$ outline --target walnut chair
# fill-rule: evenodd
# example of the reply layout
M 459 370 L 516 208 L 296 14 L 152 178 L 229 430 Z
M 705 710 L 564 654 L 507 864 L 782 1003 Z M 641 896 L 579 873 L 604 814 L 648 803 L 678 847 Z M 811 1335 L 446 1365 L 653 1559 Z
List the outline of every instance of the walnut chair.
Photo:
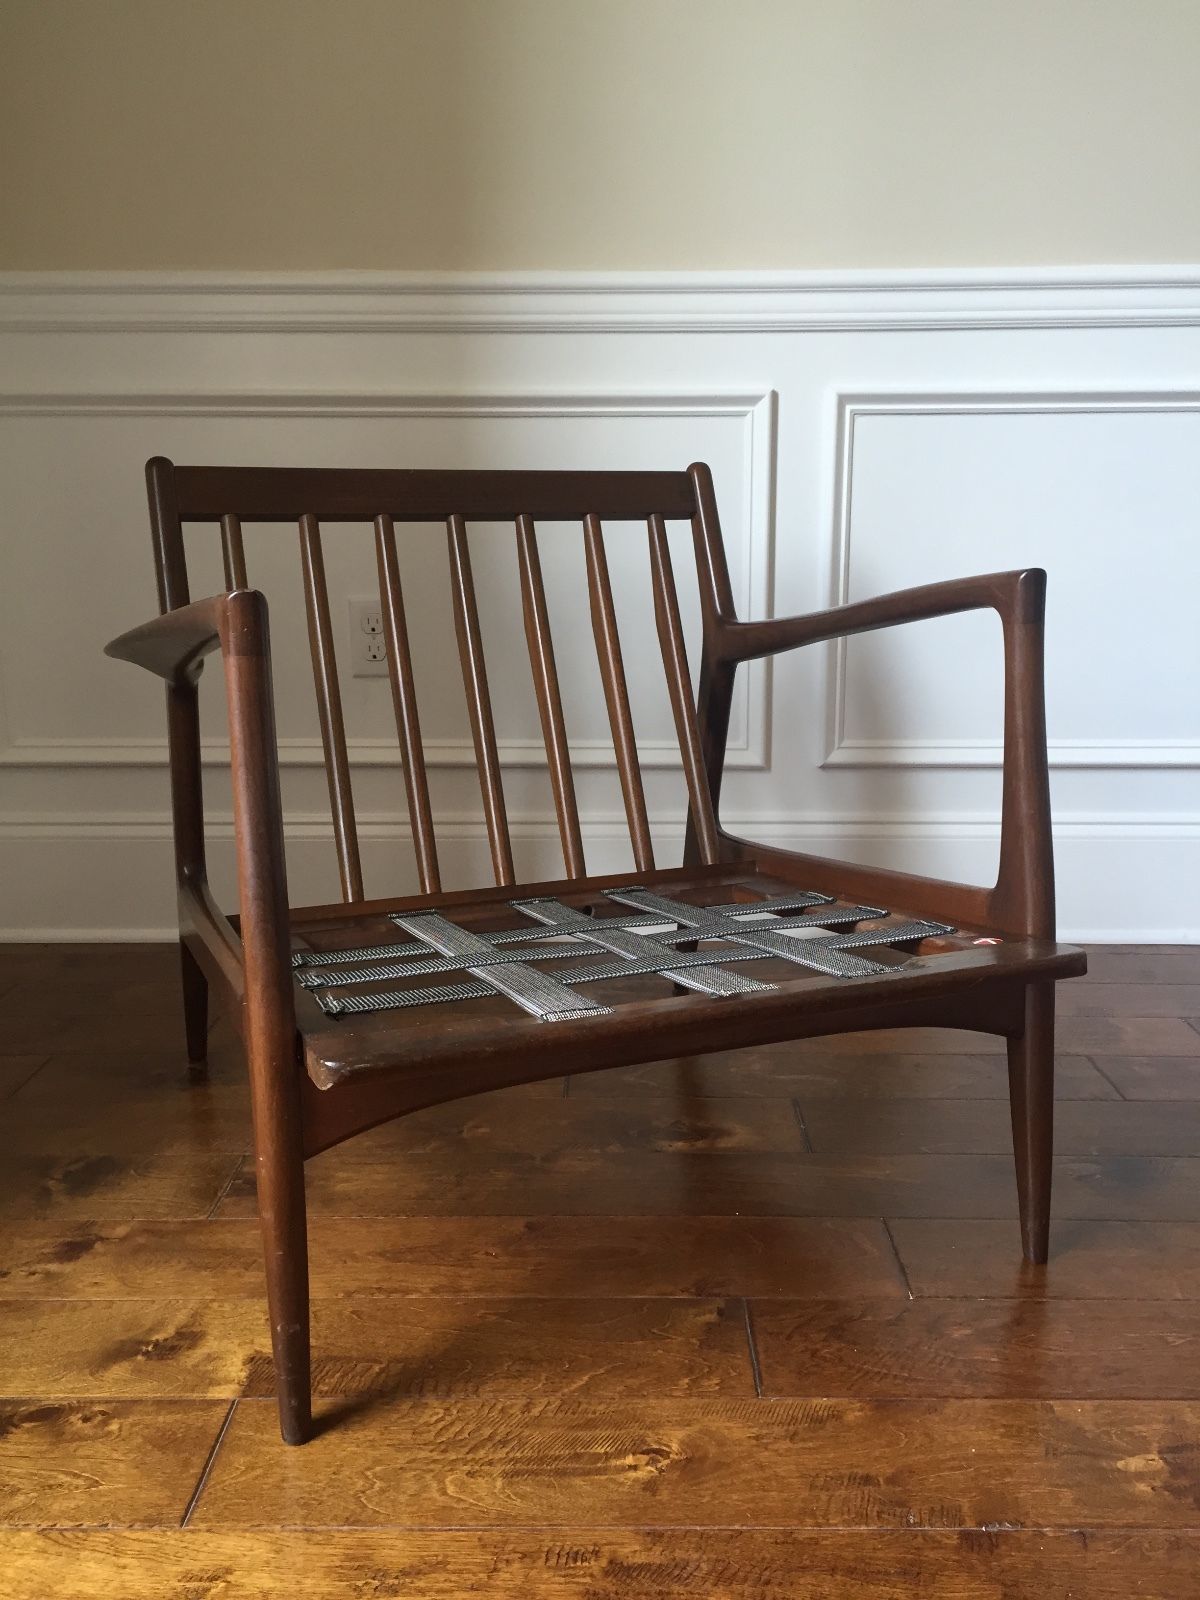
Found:
M 798 617 L 743 622 L 736 617 L 710 475 L 704 464 L 666 472 L 346 470 L 179 467 L 159 457 L 146 468 L 161 615 L 115 640 L 107 650 L 166 679 L 187 1055 L 203 1071 L 210 984 L 239 1026 L 249 1063 L 258 1192 L 282 1436 L 299 1444 L 312 1434 L 304 1160 L 363 1130 L 426 1106 L 541 1078 L 848 1031 L 934 1025 L 1001 1035 L 1007 1042 L 1021 1238 L 1029 1262 L 1046 1260 L 1051 1186 L 1054 981 L 1085 971 L 1083 953 L 1055 944 L 1053 874 L 1043 695 L 1044 572 L 1033 569 L 952 580 Z M 718 807 L 735 671 L 749 661 L 895 624 L 990 607 L 1002 619 L 1005 663 L 1003 803 L 996 885 L 973 887 L 760 846 L 723 830 Z M 322 549 L 321 522 L 373 524 L 388 665 L 420 894 L 365 899 Z M 447 893 L 441 881 L 397 553 L 395 524 L 442 524 L 448 537 L 449 579 L 495 887 Z M 266 599 L 248 586 L 242 522 L 291 524 L 298 541 L 343 903 L 289 908 Z M 469 520 L 512 524 L 529 654 L 565 866 L 561 880 L 516 883 L 466 528 Z M 590 612 L 632 849 L 632 873 L 588 877 L 534 523 L 581 524 Z M 648 533 L 654 616 L 689 799 L 683 867 L 656 868 L 605 549 L 603 521 L 642 522 Z M 206 878 L 197 680 L 206 654 L 223 655 L 241 914 L 225 916 Z M 672 519 L 691 524 L 703 625 L 697 696 L 693 692 L 666 529 Z M 226 592 L 191 601 L 182 528 L 198 522 L 220 527 Z

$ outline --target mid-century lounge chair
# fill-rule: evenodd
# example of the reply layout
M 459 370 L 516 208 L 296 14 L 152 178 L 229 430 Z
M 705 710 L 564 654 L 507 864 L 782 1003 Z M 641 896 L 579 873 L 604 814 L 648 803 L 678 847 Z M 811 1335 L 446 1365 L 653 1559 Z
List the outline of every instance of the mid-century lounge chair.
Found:
M 1044 574 L 1036 569 L 957 579 L 794 618 L 737 620 L 708 468 L 658 472 L 335 470 L 180 467 L 155 458 L 147 470 L 161 615 L 107 647 L 166 679 L 186 1035 L 191 1062 L 204 1062 L 210 983 L 241 1028 L 250 1070 L 258 1190 L 282 1435 L 297 1444 L 312 1432 L 304 1159 L 387 1119 L 463 1096 L 558 1075 L 840 1032 L 915 1025 L 972 1029 L 1006 1037 L 1022 1241 L 1028 1261 L 1046 1260 L 1051 1179 L 1054 981 L 1084 971 L 1083 954 L 1056 944 L 1043 695 Z M 877 628 L 984 607 L 1000 614 L 1005 652 L 1004 773 L 999 871 L 993 888 L 972 887 L 762 847 L 723 831 L 718 808 L 734 677 L 742 663 Z M 388 661 L 420 895 L 364 899 L 321 541 L 320 522 L 373 524 Z M 496 887 L 443 892 L 399 575 L 395 523 L 444 525 L 448 539 L 449 581 Z M 288 905 L 266 599 L 248 586 L 242 522 L 290 524 L 298 543 L 344 904 L 297 908 Z M 565 863 L 562 880 L 516 883 L 466 530 L 470 521 L 512 524 L 528 648 Z M 591 616 L 632 848 L 631 873 L 588 877 L 535 530 L 535 521 L 581 524 Z M 602 528 L 605 520 L 646 525 L 657 632 L 690 800 L 682 868 L 655 867 Z M 204 656 L 218 649 L 224 657 L 241 915 L 220 911 L 206 880 L 197 680 Z M 666 532 L 669 520 L 691 523 L 704 631 L 698 697 L 693 695 Z M 195 522 L 220 526 L 227 591 L 195 602 L 190 597 L 182 527 Z

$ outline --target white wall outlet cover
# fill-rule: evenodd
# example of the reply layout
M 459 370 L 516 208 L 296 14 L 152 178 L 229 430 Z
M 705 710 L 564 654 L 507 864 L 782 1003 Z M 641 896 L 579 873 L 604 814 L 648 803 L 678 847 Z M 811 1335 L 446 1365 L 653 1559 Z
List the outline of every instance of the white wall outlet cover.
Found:
M 348 598 L 348 640 L 353 677 L 386 676 L 388 671 L 386 646 L 383 634 L 383 616 L 379 598 L 352 598 Z

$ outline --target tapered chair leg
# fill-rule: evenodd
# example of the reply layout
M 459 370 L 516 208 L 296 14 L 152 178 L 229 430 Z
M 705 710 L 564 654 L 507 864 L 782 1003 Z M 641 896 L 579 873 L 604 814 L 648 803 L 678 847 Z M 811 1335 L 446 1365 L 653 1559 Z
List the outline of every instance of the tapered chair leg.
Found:
M 209 985 L 207 977 L 186 946 L 180 943 L 180 952 L 182 992 L 187 1053 L 192 1077 L 204 1077 L 207 1072 L 207 1045 Z
M 1040 1265 L 1048 1258 L 1052 1174 L 1054 1087 L 1054 983 L 1031 983 L 1026 988 L 1024 1033 L 1008 1041 L 1009 1087 L 1023 1252 L 1027 1261 Z
M 287 1444 L 303 1444 L 312 1433 L 309 1288 L 304 1170 L 298 1117 L 288 1114 L 290 1097 L 271 1092 L 295 1065 L 289 1061 L 278 1073 L 259 1071 L 252 1057 L 250 1065 L 254 1108 L 257 1197 L 263 1244 L 281 1434 Z

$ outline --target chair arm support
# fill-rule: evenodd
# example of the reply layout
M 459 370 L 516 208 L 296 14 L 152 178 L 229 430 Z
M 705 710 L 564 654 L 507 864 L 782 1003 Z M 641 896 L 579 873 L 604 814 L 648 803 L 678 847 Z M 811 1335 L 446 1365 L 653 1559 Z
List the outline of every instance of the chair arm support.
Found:
M 205 656 L 219 649 L 224 661 L 230 742 L 230 760 L 241 916 L 241 949 L 246 989 L 256 988 L 277 1020 L 292 1018 L 287 891 L 267 603 L 258 590 L 238 590 L 177 607 L 119 637 L 106 646 L 107 655 L 135 663 L 165 679 L 168 686 L 168 728 L 177 867 L 184 931 L 197 932 L 220 966 L 226 966 L 234 937 L 228 923 L 210 906 L 206 880 L 197 681 Z
M 1054 879 L 1044 697 L 1044 623 L 1046 574 L 1039 568 L 970 577 L 922 586 L 802 616 L 758 622 L 739 622 L 728 616 L 707 617 L 706 645 L 720 671 L 730 675 L 737 664 L 813 643 L 829 641 L 888 626 L 980 609 L 994 609 L 1002 619 L 1005 663 L 1003 782 L 999 870 L 994 887 L 979 891 L 912 878 L 909 882 L 928 905 L 962 906 L 964 921 L 977 919 L 993 929 L 1015 935 L 1051 939 L 1055 934 Z M 847 865 L 851 880 L 863 870 Z
M 1040 621 L 1044 606 L 1045 574 L 1039 568 L 980 575 L 920 586 L 816 612 L 791 617 L 752 622 L 715 618 L 709 644 L 715 658 L 738 663 L 776 654 L 804 645 L 829 641 L 890 626 L 979 609 L 995 609 L 1003 619 L 1027 617 Z

